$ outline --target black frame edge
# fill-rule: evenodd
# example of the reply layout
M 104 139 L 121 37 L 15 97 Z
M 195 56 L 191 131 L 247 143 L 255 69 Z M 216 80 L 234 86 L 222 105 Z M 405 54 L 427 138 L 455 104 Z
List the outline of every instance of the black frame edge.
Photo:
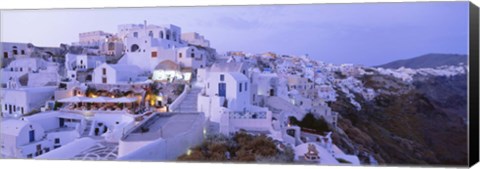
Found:
M 471 167 L 479 161 L 479 110 L 479 8 L 474 4 L 470 1 L 469 8 L 469 72 L 469 135 L 469 166 Z

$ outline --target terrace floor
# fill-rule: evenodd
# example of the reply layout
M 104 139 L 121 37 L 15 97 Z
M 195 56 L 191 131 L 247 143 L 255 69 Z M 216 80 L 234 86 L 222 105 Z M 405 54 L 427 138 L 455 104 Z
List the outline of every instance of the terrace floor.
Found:
M 75 160 L 116 160 L 118 155 L 118 145 L 117 143 L 99 142 L 98 144 L 79 154 L 72 158 Z

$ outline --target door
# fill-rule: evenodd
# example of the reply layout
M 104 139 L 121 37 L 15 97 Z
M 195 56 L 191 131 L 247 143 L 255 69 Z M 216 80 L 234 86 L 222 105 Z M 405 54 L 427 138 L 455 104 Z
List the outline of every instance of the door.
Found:
M 219 83 L 218 86 L 218 90 L 219 96 L 227 97 L 226 96 L 226 83 Z
M 36 131 L 32 130 L 30 131 L 29 132 L 29 142 L 34 142 L 35 140 L 35 132 Z
M 65 122 L 65 119 L 61 118 L 59 120 L 59 127 L 63 127 Z
M 274 96 L 275 95 L 274 90 L 275 89 L 270 89 L 270 96 Z

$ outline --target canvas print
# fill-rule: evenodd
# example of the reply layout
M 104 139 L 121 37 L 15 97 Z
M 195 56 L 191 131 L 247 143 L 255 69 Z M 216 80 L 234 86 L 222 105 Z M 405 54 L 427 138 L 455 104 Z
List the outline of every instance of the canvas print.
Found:
M 468 126 L 467 99 L 469 2 L 421 2 L 417 3 L 373 3 L 173 7 L 68 9 L 1 10 L 1 158 L 48 160 L 174 161 L 179 162 L 245 163 L 321 165 L 413 165 L 431 166 L 442 165 L 464 166 L 468 164 L 467 130 Z

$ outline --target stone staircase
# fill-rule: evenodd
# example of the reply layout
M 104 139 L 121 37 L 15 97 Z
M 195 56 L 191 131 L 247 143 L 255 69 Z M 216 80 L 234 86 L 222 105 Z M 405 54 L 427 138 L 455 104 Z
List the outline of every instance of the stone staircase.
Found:
M 176 109 L 173 110 L 173 112 L 197 112 L 197 99 L 198 93 L 202 92 L 201 91 L 201 88 L 197 87 L 193 87 L 187 94 Z
M 90 130 L 91 130 L 92 122 L 91 120 L 86 120 L 86 126 L 82 134 L 82 137 L 86 137 L 89 136 Z

